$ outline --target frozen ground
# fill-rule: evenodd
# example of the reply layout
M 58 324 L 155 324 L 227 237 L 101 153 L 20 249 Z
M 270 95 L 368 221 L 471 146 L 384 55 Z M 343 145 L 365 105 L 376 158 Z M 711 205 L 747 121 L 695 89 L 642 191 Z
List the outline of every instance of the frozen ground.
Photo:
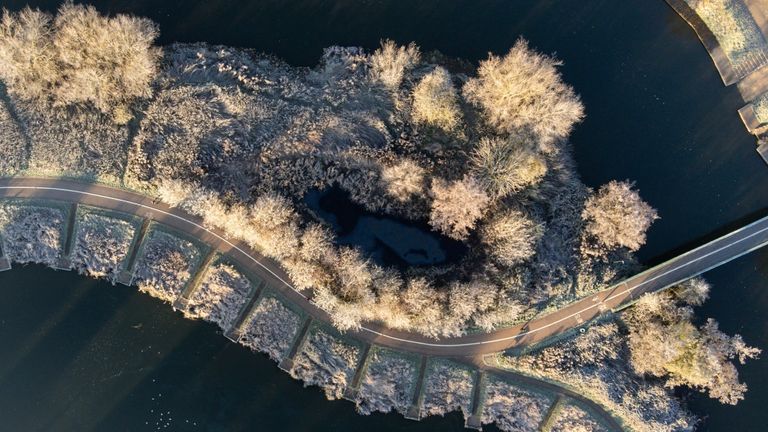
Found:
M 230 264 L 219 262 L 208 268 L 199 286 L 194 292 L 184 313 L 188 318 L 199 318 L 216 323 L 224 330 L 230 329 L 237 317 L 238 313 L 244 304 L 251 289 L 251 282 L 241 273 Z
M 61 255 L 63 233 L 66 217 L 64 211 L 58 208 L 32 205 L 23 205 L 7 202 L 0 202 L 0 233 L 2 237 L 4 254 L 13 262 L 22 264 L 27 263 L 41 263 L 55 268 Z
M 73 249 L 71 253 L 71 264 L 79 273 L 94 277 L 108 278 L 114 283 L 117 276 L 122 269 L 123 262 L 127 258 L 136 230 L 134 225 L 125 220 L 86 210 L 81 212 L 78 216 L 76 237 Z
M 199 261 L 201 254 L 194 243 L 157 229 L 153 229 L 148 236 L 141 252 L 141 258 L 137 261 L 134 277 L 134 283 L 138 285 L 140 291 L 147 293 L 166 302 L 173 302 L 184 289 Z
M 383 348 L 377 348 L 371 355 L 365 375 L 360 384 L 357 403 L 357 411 L 366 415 L 375 412 L 389 412 L 394 410 L 402 414 L 406 413 L 411 404 L 416 381 L 417 366 L 415 361 L 400 354 Z
M 273 297 L 265 297 L 259 301 L 258 305 L 248 319 L 239 340 L 243 344 L 254 350 L 266 353 L 276 361 L 280 361 L 288 352 L 300 325 L 300 316 Z
M 318 328 L 308 336 L 302 350 L 296 356 L 291 374 L 294 378 L 303 380 L 306 385 L 316 385 L 322 388 L 329 400 L 340 399 L 353 377 L 360 355 L 360 350 L 357 346 L 347 343 L 341 338 L 333 336 L 328 332 Z

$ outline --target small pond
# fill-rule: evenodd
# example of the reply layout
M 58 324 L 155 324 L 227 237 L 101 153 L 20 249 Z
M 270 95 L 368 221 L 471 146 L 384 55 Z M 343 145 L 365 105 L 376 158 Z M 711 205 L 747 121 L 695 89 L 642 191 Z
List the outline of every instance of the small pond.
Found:
M 400 267 L 445 264 L 458 261 L 468 249 L 464 243 L 448 238 L 432 230 L 427 221 L 411 221 L 390 216 L 378 215 L 351 201 L 348 193 L 339 188 L 335 187 L 322 190 L 312 190 L 305 195 L 305 203 L 317 216 L 332 226 L 337 236 L 337 244 L 355 246 L 359 247 L 367 256 L 380 265 Z

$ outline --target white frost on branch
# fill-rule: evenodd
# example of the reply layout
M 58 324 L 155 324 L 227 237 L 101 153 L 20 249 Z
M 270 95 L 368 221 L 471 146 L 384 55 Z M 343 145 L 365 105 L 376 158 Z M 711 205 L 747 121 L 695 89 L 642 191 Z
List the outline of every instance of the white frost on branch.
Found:
M 7 203 L 0 203 L 0 232 L 2 236 L 4 253 L 12 262 L 21 263 L 37 263 L 55 267 L 61 254 L 65 216 L 63 211 L 57 208 Z
M 266 297 L 260 301 L 258 305 L 248 319 L 244 327 L 244 331 L 239 339 L 240 343 L 254 350 L 266 353 L 275 361 L 280 361 L 287 353 L 299 328 L 300 322 L 299 316 L 274 297 Z
M 138 285 L 140 291 L 145 292 L 166 302 L 173 302 L 181 293 L 190 279 L 201 254 L 197 247 L 192 242 L 173 236 L 172 234 L 157 230 L 152 230 L 143 248 L 142 255 L 136 266 L 134 282 Z
M 77 223 L 77 232 L 71 258 L 72 267 L 82 274 L 98 278 L 107 278 L 113 283 L 121 270 L 121 266 L 129 252 L 136 228 L 130 223 L 124 220 L 87 211 L 80 214 Z
M 547 410 L 553 401 L 550 399 L 514 386 L 504 381 L 492 378 L 487 385 L 482 414 L 482 424 L 495 423 L 502 431 L 537 431 Z
M 406 413 L 411 404 L 413 393 L 415 388 L 416 370 L 415 362 L 387 349 L 376 349 L 371 355 L 365 376 L 361 381 L 356 406 L 359 413 L 367 415 L 377 411 L 385 413 L 395 410 L 402 414 Z
M 246 277 L 232 266 L 225 263 L 218 263 L 208 268 L 199 286 L 195 290 L 184 313 L 187 318 L 199 318 L 218 324 L 220 328 L 227 330 L 231 328 L 251 289 L 251 283 Z
M 357 346 L 343 342 L 340 338 L 335 337 L 322 330 L 317 330 L 309 335 L 301 352 L 297 354 L 291 374 L 294 378 L 303 380 L 305 386 L 314 385 L 321 387 L 329 400 L 340 399 L 353 377 L 360 355 L 360 350 Z
M 424 416 L 437 415 L 442 416 L 451 411 L 461 411 L 466 419 L 471 415 L 471 407 L 474 379 L 472 371 L 448 361 L 435 361 L 428 369 L 424 385 L 424 400 L 422 410 Z

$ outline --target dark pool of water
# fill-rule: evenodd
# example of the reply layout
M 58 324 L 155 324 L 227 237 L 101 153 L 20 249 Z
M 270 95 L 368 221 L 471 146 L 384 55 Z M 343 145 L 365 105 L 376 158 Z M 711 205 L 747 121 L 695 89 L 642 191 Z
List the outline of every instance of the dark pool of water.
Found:
M 401 267 L 443 264 L 458 261 L 466 252 L 466 246 L 461 242 L 445 237 L 432 230 L 427 221 L 412 221 L 373 214 L 350 200 L 348 193 L 338 188 L 330 188 L 323 190 L 312 190 L 305 195 L 305 202 L 310 209 L 333 227 L 339 244 L 359 247 L 371 259 L 381 265 Z
M 409 421 L 397 414 L 377 414 L 367 417 L 356 415 L 353 404 L 345 401 L 327 401 L 319 388 L 303 388 L 302 384 L 279 370 L 270 358 L 228 341 L 216 326 L 199 321 L 186 320 L 169 306 L 131 288 L 83 278 L 72 272 L 58 272 L 35 265 L 0 273 L 0 342 L 0 430 L 12 432 L 53 431 L 93 431 L 126 432 L 163 430 L 220 432 L 241 431 L 388 431 L 463 430 L 463 418 L 459 415 L 428 419 L 420 423 Z
M 384 36 L 402 42 L 415 41 L 425 50 L 438 49 L 447 54 L 477 61 L 491 52 L 504 53 L 521 34 L 540 50 L 557 53 L 565 63 L 561 72 L 582 96 L 588 117 L 572 136 L 579 171 L 587 184 L 594 187 L 613 179 L 631 179 L 663 218 L 650 229 L 647 245 L 637 254 L 642 261 L 650 264 L 687 249 L 715 235 L 765 214 L 768 207 L 768 169 L 754 150 L 754 139 L 745 132 L 736 112 L 742 105 L 735 87 L 724 88 L 710 59 L 691 29 L 661 0 L 601 0 L 579 1 L 531 0 L 446 1 L 364 0 L 187 0 L 183 1 L 107 0 L 94 2 L 101 11 L 130 12 L 151 17 L 162 26 L 161 42 L 200 41 L 250 47 L 277 55 L 296 65 L 314 65 L 324 47 L 332 44 L 374 47 Z M 768 348 L 765 325 L 768 312 L 764 291 L 766 252 L 760 251 L 706 274 L 714 284 L 713 297 L 701 314 L 719 319 L 726 331 L 741 331 L 748 342 Z M 337 419 L 337 404 L 324 402 L 318 397 L 298 406 L 295 412 L 281 410 L 282 404 L 236 423 L 244 407 L 236 400 L 183 400 L 173 407 L 206 413 L 212 404 L 227 413 L 231 404 L 239 416 L 222 416 L 209 430 L 286 424 L 280 430 L 354 430 L 380 427 L 386 416 L 359 419 L 350 412 Z M 768 422 L 768 411 L 762 408 L 768 401 L 768 360 L 758 360 L 740 368 L 743 378 L 752 385 L 746 401 L 733 408 L 695 399 L 693 406 L 699 414 L 711 414 L 704 426 L 705 431 L 762 430 Z M 81 369 L 51 361 L 53 349 L 42 346 L 26 358 L 56 370 L 41 380 L 29 370 L 18 370 L 15 378 L 35 386 L 27 390 L 1 385 L 3 401 L 16 398 L 23 407 L 34 406 L 33 394 L 46 394 L 67 376 L 80 375 L 71 381 L 73 388 L 89 383 L 94 392 L 109 384 L 88 372 L 95 368 L 119 369 L 114 359 L 95 359 Z M 274 400 L 304 400 L 313 390 L 303 390 L 267 363 L 248 384 L 257 392 L 270 392 Z M 224 394 L 227 385 L 239 386 L 239 378 L 255 371 L 243 352 L 241 361 L 225 365 L 228 371 L 212 377 L 185 378 L 202 393 Z M 68 292 L 87 282 L 58 275 L 22 286 L 5 275 L 0 290 L 37 292 L 52 289 Z M 155 378 L 167 383 L 189 360 L 161 352 L 165 366 Z M 129 404 L 116 406 L 104 427 L 129 420 L 137 408 Z M 215 333 L 202 331 L 189 337 L 202 347 L 223 343 Z M 33 307 L 19 300 L 3 299 L 10 312 L 33 314 Z M 422 431 L 450 428 L 456 422 L 438 423 L 397 425 Z M 35 421 L 56 424 L 57 411 L 34 410 Z M 197 365 L 205 371 L 217 363 L 216 349 L 199 353 L 212 358 Z M 138 339 L 115 339 L 113 343 L 134 343 L 139 347 L 154 336 L 145 333 Z M 71 317 L 71 327 L 91 318 L 87 307 Z M 157 309 L 163 325 L 188 326 Z M 153 394 L 152 382 L 138 381 L 133 391 Z M 74 346 L 85 346 L 93 335 L 84 334 L 67 341 Z M 5 421 L 20 422 L 31 410 L 1 416 Z M 330 429 L 308 421 L 314 417 L 338 421 Z M 34 5 L 53 10 L 59 1 L 31 1 Z M 25 1 L 5 0 L 5 7 L 19 9 Z M 69 405 L 86 407 L 74 392 Z M 115 308 L 114 322 L 124 319 Z M 133 346 L 125 345 L 126 355 L 135 351 Z M 182 331 L 156 328 L 158 332 Z

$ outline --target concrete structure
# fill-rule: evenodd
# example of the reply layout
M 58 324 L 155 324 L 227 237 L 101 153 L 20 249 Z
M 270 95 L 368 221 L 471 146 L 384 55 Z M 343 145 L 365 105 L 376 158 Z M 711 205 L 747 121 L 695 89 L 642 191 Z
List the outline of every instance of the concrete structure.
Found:
M 755 114 L 753 102 L 758 98 L 764 95 L 768 96 L 768 0 L 732 0 L 733 5 L 743 9 L 751 18 L 751 22 L 744 23 L 751 29 L 756 29 L 763 37 L 763 45 L 752 50 L 744 55 L 742 60 L 737 63 L 731 61 L 719 42 L 716 36 L 703 20 L 693 9 L 686 0 L 666 0 L 669 5 L 692 27 L 711 57 L 723 81 L 726 86 L 736 84 L 746 105 L 738 110 L 739 114 L 749 133 L 759 137 L 765 137 L 768 130 L 768 123 L 760 122 Z M 768 164 L 767 153 L 764 148 L 757 151 Z

